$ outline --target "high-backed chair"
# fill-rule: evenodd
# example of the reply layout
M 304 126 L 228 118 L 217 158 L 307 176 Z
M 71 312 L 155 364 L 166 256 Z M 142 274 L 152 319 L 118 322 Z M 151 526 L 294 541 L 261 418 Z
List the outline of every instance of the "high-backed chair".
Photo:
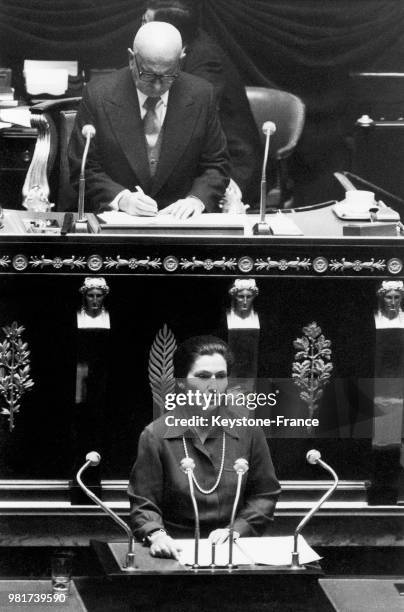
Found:
M 262 130 L 262 125 L 267 121 L 272 121 L 276 126 L 276 132 L 271 137 L 268 167 L 267 172 L 271 169 L 275 176 L 269 176 L 269 183 L 272 188 L 269 195 L 270 205 L 280 207 L 291 206 L 293 198 L 293 180 L 289 173 L 288 160 L 292 154 L 302 133 L 305 121 L 305 105 L 300 98 L 288 92 L 264 87 L 247 86 L 246 91 L 253 115 L 263 142 L 265 142 L 265 136 Z
M 46 203 L 55 203 L 53 210 L 62 211 L 67 210 L 75 206 L 77 198 L 70 184 L 67 149 L 77 110 L 81 97 L 76 97 L 42 102 L 31 107 L 31 125 L 38 130 L 38 137 L 29 169 L 23 187 L 23 206 L 39 209 L 46 207 Z

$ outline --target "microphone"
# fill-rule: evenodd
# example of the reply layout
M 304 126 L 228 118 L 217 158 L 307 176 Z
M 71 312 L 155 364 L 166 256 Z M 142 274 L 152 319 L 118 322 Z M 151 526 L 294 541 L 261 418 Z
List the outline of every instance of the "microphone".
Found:
M 330 473 L 334 480 L 333 484 L 331 486 L 316 504 L 302 520 L 298 525 L 294 533 L 294 546 L 292 556 L 291 569 L 300 569 L 298 546 L 298 536 L 303 528 L 326 500 L 328 499 L 338 486 L 339 479 L 335 471 L 326 463 L 321 458 L 321 454 L 317 449 L 313 449 L 307 452 L 306 457 L 307 462 L 313 465 L 318 464 Z
M 90 466 L 96 466 L 101 462 L 101 457 L 99 453 L 95 451 L 93 451 L 86 454 L 86 461 L 77 473 L 76 478 L 77 481 L 84 493 L 116 522 L 125 532 L 128 538 L 128 551 L 126 555 L 126 564 L 122 569 L 128 571 L 132 571 L 136 570 L 135 553 L 135 542 L 133 534 L 128 524 L 121 519 L 117 514 L 108 507 L 90 490 L 85 486 L 81 479 L 81 477 L 85 470 Z
M 87 233 L 87 220 L 84 213 L 85 185 L 85 169 L 90 143 L 91 139 L 95 136 L 96 132 L 95 127 L 90 124 L 85 124 L 82 129 L 82 134 L 86 141 L 82 159 L 79 183 L 78 217 L 75 226 L 76 233 Z
M 95 136 L 96 132 L 95 128 L 94 126 L 90 124 L 87 124 L 83 126 L 82 130 L 82 134 L 84 138 L 89 139 L 93 138 Z
M 262 126 L 262 130 L 265 135 L 271 135 L 275 133 L 276 131 L 276 124 L 270 121 L 266 121 Z
M 318 450 L 315 449 L 309 450 L 306 455 L 306 460 L 309 464 L 314 465 L 321 459 L 321 454 Z
M 276 125 L 270 121 L 266 121 L 262 126 L 262 130 L 266 137 L 265 144 L 264 156 L 261 175 L 260 198 L 260 219 L 258 223 L 253 226 L 253 234 L 268 235 L 272 232 L 269 226 L 265 221 L 266 203 L 267 182 L 266 177 L 266 170 L 269 152 L 270 136 L 276 132 Z
M 233 542 L 235 516 L 240 496 L 242 479 L 245 473 L 248 471 L 249 467 L 248 461 L 244 458 L 238 458 L 235 462 L 233 468 L 237 475 L 237 486 L 236 493 L 232 510 L 229 531 L 229 561 L 227 566 L 229 570 L 233 569 L 235 567 L 233 564 L 233 548 L 234 540 Z
M 194 562 L 193 566 L 192 566 L 195 570 L 199 568 L 199 550 L 200 530 L 199 513 L 197 504 L 195 496 L 193 480 L 193 471 L 195 468 L 195 463 L 193 459 L 189 457 L 185 457 L 180 461 L 180 466 L 183 472 L 187 475 L 188 479 L 189 489 L 193 507 L 195 519 L 195 527 L 194 536 L 195 540 L 194 557 Z

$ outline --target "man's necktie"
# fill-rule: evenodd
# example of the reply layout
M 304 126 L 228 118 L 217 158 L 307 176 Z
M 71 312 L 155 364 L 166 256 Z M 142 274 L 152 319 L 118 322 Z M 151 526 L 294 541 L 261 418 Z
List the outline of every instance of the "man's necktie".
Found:
M 143 105 L 146 110 L 146 114 L 144 115 L 143 122 L 146 139 L 149 147 L 153 147 L 156 145 L 157 141 L 160 131 L 160 126 L 156 112 L 155 108 L 161 97 L 147 97 Z

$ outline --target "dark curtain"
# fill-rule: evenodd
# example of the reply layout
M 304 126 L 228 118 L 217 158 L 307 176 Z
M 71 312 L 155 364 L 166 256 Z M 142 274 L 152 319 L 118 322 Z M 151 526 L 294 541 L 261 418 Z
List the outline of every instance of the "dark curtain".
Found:
M 296 163 L 303 181 L 313 182 L 327 169 L 338 170 L 347 165 L 342 139 L 352 124 L 354 110 L 350 104 L 348 72 L 358 70 L 404 70 L 404 3 L 398 0 L 196 0 L 203 27 L 219 41 L 237 65 L 247 84 L 271 85 L 291 91 L 301 96 L 307 105 L 308 114 L 306 131 L 300 145 Z M 131 43 L 142 9 L 142 2 L 138 0 L 0 0 L 0 63 L 14 68 L 17 74 L 21 68 L 23 59 L 78 59 L 82 68 L 120 66 L 126 63 L 126 49 Z

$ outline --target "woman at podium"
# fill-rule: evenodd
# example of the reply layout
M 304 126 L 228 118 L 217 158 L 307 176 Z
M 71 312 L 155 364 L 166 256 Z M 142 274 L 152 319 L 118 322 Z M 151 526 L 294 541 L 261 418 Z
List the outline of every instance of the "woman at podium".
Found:
M 150 544 L 150 551 L 153 556 L 177 557 L 176 537 L 192 537 L 194 532 L 194 515 L 187 476 L 181 468 L 183 458 L 191 458 L 194 462 L 193 478 L 195 494 L 199 512 L 201 537 L 209 537 L 213 542 L 222 543 L 228 538 L 230 517 L 236 493 L 237 475 L 234 469 L 234 462 L 241 457 L 248 462 L 249 469 L 243 477 L 240 500 L 237 510 L 234 531 L 241 536 L 255 536 L 263 534 L 271 521 L 280 490 L 263 430 L 251 423 L 254 414 L 229 405 L 226 393 L 232 358 L 228 345 L 215 336 L 200 336 L 189 339 L 179 346 L 174 355 L 174 369 L 177 391 L 166 405 L 167 411 L 144 429 L 139 440 L 137 459 L 131 472 L 128 491 L 131 502 L 131 524 L 136 537 Z

